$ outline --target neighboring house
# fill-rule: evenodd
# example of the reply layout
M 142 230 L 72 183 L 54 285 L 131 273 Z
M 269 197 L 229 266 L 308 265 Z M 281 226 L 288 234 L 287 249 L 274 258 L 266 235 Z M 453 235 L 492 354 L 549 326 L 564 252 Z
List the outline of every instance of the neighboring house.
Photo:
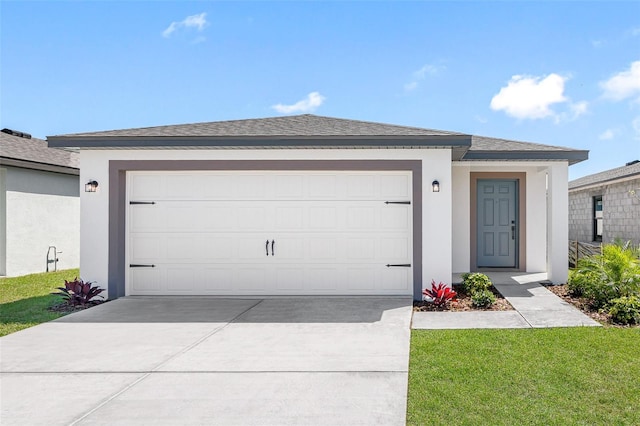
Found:
M 28 134 L 8 129 L 3 129 L 0 133 L 0 276 L 16 276 L 50 270 L 74 268 L 79 266 L 80 238 L 80 210 L 78 154 L 63 150 L 48 147 L 46 141 L 32 137 Z
M 454 272 L 493 270 L 546 272 L 552 282 L 564 282 L 567 276 L 567 198 L 568 166 L 587 159 L 588 151 L 418 128 L 308 115 L 191 124 L 54 136 L 48 138 L 49 146 L 80 149 L 82 183 L 97 181 L 97 193 L 82 193 L 81 267 L 84 277 L 106 287 L 110 298 L 131 295 L 411 295 L 418 300 L 432 279 L 450 284 Z
M 584 242 L 611 242 L 618 238 L 627 241 L 632 241 L 635 245 L 640 244 L 640 160 L 628 162 L 625 166 L 590 175 L 569 182 L 569 240 Z

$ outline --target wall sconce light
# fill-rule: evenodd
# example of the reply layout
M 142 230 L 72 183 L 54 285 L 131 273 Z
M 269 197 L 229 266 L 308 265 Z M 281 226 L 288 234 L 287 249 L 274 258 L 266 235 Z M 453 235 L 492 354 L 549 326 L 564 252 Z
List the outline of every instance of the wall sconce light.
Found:
M 440 185 L 437 179 L 432 182 L 432 191 L 435 192 L 440 192 Z
M 92 180 L 85 184 L 85 192 L 96 192 L 98 186 L 98 182 L 94 180 Z

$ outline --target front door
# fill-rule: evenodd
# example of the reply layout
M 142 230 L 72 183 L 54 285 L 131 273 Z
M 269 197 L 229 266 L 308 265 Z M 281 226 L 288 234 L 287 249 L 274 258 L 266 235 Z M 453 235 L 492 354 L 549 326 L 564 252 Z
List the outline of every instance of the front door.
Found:
M 517 218 L 517 180 L 501 179 L 479 179 L 477 186 L 477 264 L 478 268 L 490 268 L 494 267 L 517 268 L 518 227 Z

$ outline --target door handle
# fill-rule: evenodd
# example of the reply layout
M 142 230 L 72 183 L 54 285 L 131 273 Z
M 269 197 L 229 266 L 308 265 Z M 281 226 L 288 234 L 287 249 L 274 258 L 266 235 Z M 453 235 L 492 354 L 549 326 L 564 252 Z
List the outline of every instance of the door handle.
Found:
M 271 245 L 271 252 L 272 256 L 275 256 L 274 250 L 275 240 L 272 240 Z
M 266 243 L 265 247 L 266 251 L 266 255 L 269 256 L 269 240 L 267 240 Z
M 512 226 L 511 227 L 511 232 L 512 240 L 515 240 L 515 222 L 513 219 L 511 222 Z

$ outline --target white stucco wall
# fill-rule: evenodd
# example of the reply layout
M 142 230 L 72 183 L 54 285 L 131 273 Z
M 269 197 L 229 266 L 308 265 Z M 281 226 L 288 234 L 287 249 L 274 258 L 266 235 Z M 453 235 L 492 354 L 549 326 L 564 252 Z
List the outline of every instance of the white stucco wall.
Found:
M 547 197 L 548 203 L 547 217 L 548 223 L 548 242 L 547 263 L 548 279 L 556 284 L 565 283 L 568 277 L 568 167 L 566 163 L 558 162 L 550 166 L 548 172 L 548 193 Z
M 106 288 L 108 280 L 108 230 L 109 208 L 109 185 L 108 166 L 110 160 L 334 160 L 421 160 L 423 164 L 423 285 L 430 285 L 431 279 L 450 283 L 452 270 L 451 265 L 451 202 L 452 192 L 451 169 L 451 151 L 446 149 L 408 150 L 343 150 L 309 150 L 81 150 L 80 158 L 81 170 L 80 182 L 95 180 L 100 183 L 96 193 L 81 192 L 81 251 L 80 262 L 83 279 L 93 281 Z M 439 193 L 432 193 L 431 182 L 438 179 L 442 188 Z
M 551 266 L 547 261 L 547 244 L 548 236 L 546 231 L 548 218 L 547 203 L 547 175 L 553 170 L 557 175 L 555 192 L 557 200 L 557 206 L 561 204 L 563 187 L 561 182 L 564 178 L 564 193 L 566 199 L 566 171 L 568 167 L 566 162 L 465 162 L 453 163 L 452 175 L 454 184 L 453 209 L 453 245 L 452 249 L 453 271 L 457 273 L 468 272 L 470 268 L 470 222 L 471 218 L 470 193 L 470 172 L 526 172 L 526 272 L 547 272 L 551 275 Z M 567 217 L 560 205 L 559 209 L 552 209 L 549 214 L 553 214 L 557 224 L 561 224 Z M 562 277 L 567 268 L 566 261 L 563 267 L 561 259 L 553 264 L 557 275 Z M 561 246 L 566 253 L 566 238 L 562 243 L 562 232 L 553 240 L 557 242 L 556 254 Z
M 4 202 L 4 238 L 5 268 L 4 272 L 8 277 L 46 271 L 48 246 L 55 246 L 59 251 L 57 269 L 75 268 L 79 266 L 80 248 L 80 208 L 78 176 L 11 167 L 6 167 L 4 173 Z

